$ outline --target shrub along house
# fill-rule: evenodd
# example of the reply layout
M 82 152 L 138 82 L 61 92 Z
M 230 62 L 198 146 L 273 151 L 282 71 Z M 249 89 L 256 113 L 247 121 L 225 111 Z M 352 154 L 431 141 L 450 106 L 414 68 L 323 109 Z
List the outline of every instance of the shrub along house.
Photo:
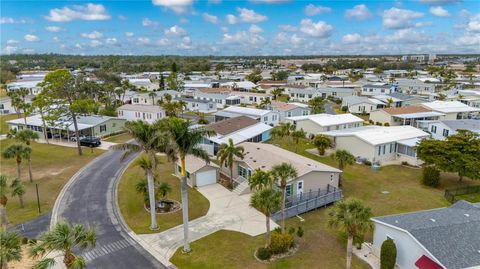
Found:
M 233 180 L 234 192 L 238 194 L 245 194 L 251 191 L 248 185 L 248 180 L 257 169 L 268 171 L 274 166 L 285 162 L 290 164 L 297 170 L 298 176 L 288 180 L 286 192 L 287 194 L 287 208 L 293 207 L 286 216 L 290 217 L 333 202 L 341 198 L 341 190 L 339 190 L 339 177 L 342 171 L 338 169 L 313 160 L 270 144 L 245 142 L 238 145 L 244 147 L 244 159 L 234 159 L 233 172 Z M 229 168 L 222 164 L 221 171 L 225 176 L 230 177 L 230 172 Z M 303 208 L 295 208 L 300 203 Z

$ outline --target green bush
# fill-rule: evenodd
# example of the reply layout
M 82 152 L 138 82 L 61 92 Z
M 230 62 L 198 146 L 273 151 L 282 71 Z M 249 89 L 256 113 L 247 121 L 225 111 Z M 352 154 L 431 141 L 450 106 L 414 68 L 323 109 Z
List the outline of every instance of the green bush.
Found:
M 397 251 L 396 246 L 392 239 L 387 239 L 382 243 L 380 257 L 381 269 L 394 269 L 396 262 Z
M 341 112 L 347 112 L 348 110 L 348 106 L 342 106 L 341 110 L 343 111 Z
M 292 235 L 295 234 L 295 228 L 294 227 L 290 227 L 288 230 L 288 233 Z
M 299 238 L 303 237 L 304 233 L 304 231 L 302 227 L 300 225 L 297 230 L 297 235 Z
M 284 253 L 288 251 L 291 247 L 293 247 L 294 242 L 294 238 L 293 235 L 286 233 L 287 234 L 282 234 L 278 232 L 273 232 L 272 234 L 270 248 L 272 252 L 272 253 L 277 254 Z
M 366 166 L 371 166 L 372 164 L 372 162 L 368 160 L 365 160 L 364 163 Z
M 387 126 L 387 127 L 391 125 L 387 122 L 383 124 L 385 125 L 383 126 Z
M 271 250 L 267 248 L 262 247 L 257 250 L 257 257 L 261 260 L 267 260 L 271 258 L 272 254 Z
M 434 167 L 432 166 L 427 166 L 423 168 L 422 175 L 422 183 L 427 186 L 435 187 L 439 186 L 440 180 L 440 171 Z
M 374 123 L 378 126 L 382 126 L 382 124 L 383 123 L 379 122 Z
M 28 242 L 29 241 L 27 237 L 22 237 L 21 243 L 24 245 L 26 245 Z

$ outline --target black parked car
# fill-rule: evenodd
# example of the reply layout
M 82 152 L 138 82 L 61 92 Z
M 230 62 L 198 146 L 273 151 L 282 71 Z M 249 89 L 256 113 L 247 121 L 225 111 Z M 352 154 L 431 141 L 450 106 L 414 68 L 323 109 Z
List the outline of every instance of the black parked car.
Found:
M 96 137 L 95 137 L 87 136 L 89 137 L 84 137 L 80 139 L 80 145 L 82 146 L 93 147 L 97 147 L 101 145 L 101 143 L 100 138 Z

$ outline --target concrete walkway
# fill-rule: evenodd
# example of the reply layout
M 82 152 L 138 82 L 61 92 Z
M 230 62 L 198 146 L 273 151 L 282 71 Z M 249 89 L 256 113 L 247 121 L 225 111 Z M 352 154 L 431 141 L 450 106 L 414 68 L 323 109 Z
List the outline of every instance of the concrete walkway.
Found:
M 62 146 L 69 147 L 73 147 L 73 148 L 77 147 L 77 146 L 76 142 L 68 141 L 64 139 L 60 140 L 61 139 L 49 139 L 49 144 L 57 145 Z M 102 140 L 101 143 L 102 144 L 98 147 L 96 148 L 104 150 L 109 150 L 109 147 L 112 145 L 116 145 L 117 143 L 110 142 Z M 42 139 L 37 140 L 38 143 L 47 143 L 46 140 Z M 82 147 L 83 150 L 89 150 L 88 147 Z
M 198 191 L 210 201 L 210 207 L 208 213 L 204 216 L 190 222 L 189 229 L 190 242 L 192 242 L 222 229 L 242 232 L 251 236 L 256 236 L 266 232 L 265 220 L 265 216 L 255 209 L 249 206 L 250 194 L 240 196 L 231 192 L 218 184 L 213 184 L 198 188 Z M 164 259 L 168 261 L 174 254 L 177 249 L 183 245 L 183 225 L 178 226 L 163 232 L 155 234 L 151 234 L 139 235 L 140 238 Z M 271 220 L 271 230 L 279 226 Z

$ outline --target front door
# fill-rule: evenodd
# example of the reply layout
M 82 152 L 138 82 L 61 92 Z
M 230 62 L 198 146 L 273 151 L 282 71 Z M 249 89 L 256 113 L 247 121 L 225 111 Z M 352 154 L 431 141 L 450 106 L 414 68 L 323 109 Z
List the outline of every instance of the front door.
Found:
M 304 185 L 303 187 L 304 183 L 303 181 L 298 181 L 297 184 L 297 195 L 299 195 L 303 193 Z

